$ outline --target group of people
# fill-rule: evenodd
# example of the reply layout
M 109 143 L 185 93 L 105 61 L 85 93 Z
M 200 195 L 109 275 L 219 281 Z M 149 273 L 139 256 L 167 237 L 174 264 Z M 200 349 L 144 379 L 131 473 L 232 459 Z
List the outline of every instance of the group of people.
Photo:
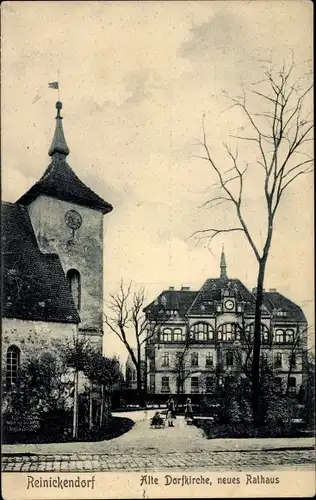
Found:
M 175 405 L 174 400 L 171 396 L 167 402 L 167 412 L 166 419 L 168 423 L 168 427 L 174 427 L 174 421 L 176 418 Z M 191 400 L 189 397 L 186 401 L 184 415 L 185 413 L 185 419 L 188 423 L 189 420 L 193 420 L 193 411 L 192 407 Z M 162 419 L 161 418 L 158 411 L 153 418 L 153 422 L 154 426 L 157 419 L 157 425 L 159 423 L 158 419 Z

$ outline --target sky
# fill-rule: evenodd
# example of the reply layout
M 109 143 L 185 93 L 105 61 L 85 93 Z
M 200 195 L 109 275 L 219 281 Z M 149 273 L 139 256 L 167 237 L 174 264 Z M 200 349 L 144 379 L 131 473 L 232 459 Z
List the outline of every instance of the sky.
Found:
M 240 279 L 250 289 L 256 285 L 257 263 L 242 233 L 221 234 L 212 242 L 191 236 L 198 230 L 233 224 L 234 216 L 224 205 L 212 210 L 204 210 L 200 207 L 214 192 L 214 174 L 207 163 L 199 158 L 203 116 L 208 139 L 217 161 L 230 167 L 223 145 L 244 124 L 244 116 L 236 109 L 229 109 L 227 97 L 240 95 L 240 89 L 262 79 L 263 61 L 272 61 L 277 67 L 294 54 L 298 74 L 303 75 L 308 60 L 312 60 L 312 3 L 307 1 L 234 1 L 157 2 L 35 2 L 2 2 L 2 198 L 8 201 L 16 201 L 42 174 L 49 163 L 48 150 L 54 132 L 57 91 L 48 88 L 48 82 L 59 81 L 65 135 L 70 151 L 68 162 L 81 179 L 115 208 L 104 219 L 104 272 L 105 300 L 116 291 L 121 279 L 127 284 L 132 280 L 135 288 L 144 287 L 148 303 L 169 286 L 189 286 L 197 291 L 208 277 L 219 277 L 219 263 L 222 244 L 225 248 L 229 277 Z M 303 307 L 312 328 L 314 324 L 313 250 L 313 176 L 300 177 L 283 198 L 275 223 L 275 231 L 265 281 L 265 288 L 275 288 Z M 245 209 L 245 215 L 259 246 L 264 236 L 264 225 L 261 217 L 262 195 L 260 174 L 253 167 L 250 171 Z M 106 354 L 116 354 L 125 361 L 126 353 L 119 340 L 105 328 L 104 346 Z M 254 159 L 252 148 L 244 142 L 240 146 L 242 161 Z

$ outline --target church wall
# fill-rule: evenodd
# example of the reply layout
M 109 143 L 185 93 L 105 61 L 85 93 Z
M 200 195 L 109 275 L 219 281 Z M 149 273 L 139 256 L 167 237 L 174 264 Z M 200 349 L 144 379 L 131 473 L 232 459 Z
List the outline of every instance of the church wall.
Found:
M 6 356 L 7 350 L 10 345 L 16 345 L 20 350 L 20 361 L 22 363 L 32 356 L 42 354 L 46 350 L 57 355 L 61 346 L 66 344 L 67 340 L 70 340 L 77 335 L 77 325 L 73 324 L 57 323 L 47 323 L 39 321 L 30 321 L 15 319 L 3 318 L 2 323 L 2 365 L 4 369 L 6 365 Z
M 75 269 L 79 271 L 81 280 L 81 304 L 79 312 L 81 320 L 79 328 L 91 334 L 102 335 L 103 327 L 103 217 L 100 212 L 72 203 L 41 195 L 31 203 L 28 208 L 30 217 L 39 246 L 43 253 L 58 253 L 65 275 L 69 269 Z M 68 227 L 65 221 L 65 215 L 68 210 L 74 210 L 79 213 L 82 218 L 82 226 L 74 232 Z M 103 339 L 99 338 L 99 342 L 101 345 Z

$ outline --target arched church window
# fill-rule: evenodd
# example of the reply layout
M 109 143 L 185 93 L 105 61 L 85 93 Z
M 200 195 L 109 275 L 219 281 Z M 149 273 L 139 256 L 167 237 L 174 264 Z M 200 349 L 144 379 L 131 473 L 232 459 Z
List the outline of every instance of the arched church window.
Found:
M 11 387 L 17 381 L 20 364 L 20 350 L 17 346 L 13 345 L 12 345 L 8 348 L 7 352 L 6 365 L 6 383 L 8 387 Z
M 80 272 L 75 269 L 70 269 L 67 273 L 67 280 L 70 287 L 75 306 L 78 310 L 80 310 L 81 302 L 81 285 Z

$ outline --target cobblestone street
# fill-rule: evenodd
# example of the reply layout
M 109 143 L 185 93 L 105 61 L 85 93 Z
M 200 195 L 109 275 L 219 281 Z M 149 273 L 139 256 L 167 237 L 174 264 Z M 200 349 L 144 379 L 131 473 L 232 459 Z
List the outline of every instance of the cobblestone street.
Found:
M 130 471 L 189 470 L 259 470 L 292 469 L 313 470 L 315 461 L 314 438 L 286 439 L 205 439 L 201 431 L 194 426 L 186 426 L 182 417 L 177 418 L 175 428 L 150 429 L 149 422 L 152 412 L 140 412 L 128 413 L 119 415 L 134 419 L 135 425 L 129 432 L 109 441 L 41 444 L 17 445 L 3 445 L 2 450 L 2 471 L 7 472 L 49 472 Z
M 206 469 L 210 471 L 231 470 L 241 471 L 246 470 L 287 470 L 292 468 L 306 470 L 313 470 L 315 457 L 313 450 L 292 450 L 290 451 L 271 451 L 268 455 L 265 451 L 233 452 L 169 453 L 157 455 L 152 453 L 145 453 L 141 451 L 137 453 L 116 455 L 102 454 L 94 454 L 90 455 L 82 454 L 51 456 L 53 455 L 7 456 L 2 456 L 2 471 L 7 472 L 60 472 L 119 471 L 123 470 L 130 471 L 159 471 L 171 469 L 188 470 L 199 470 Z

